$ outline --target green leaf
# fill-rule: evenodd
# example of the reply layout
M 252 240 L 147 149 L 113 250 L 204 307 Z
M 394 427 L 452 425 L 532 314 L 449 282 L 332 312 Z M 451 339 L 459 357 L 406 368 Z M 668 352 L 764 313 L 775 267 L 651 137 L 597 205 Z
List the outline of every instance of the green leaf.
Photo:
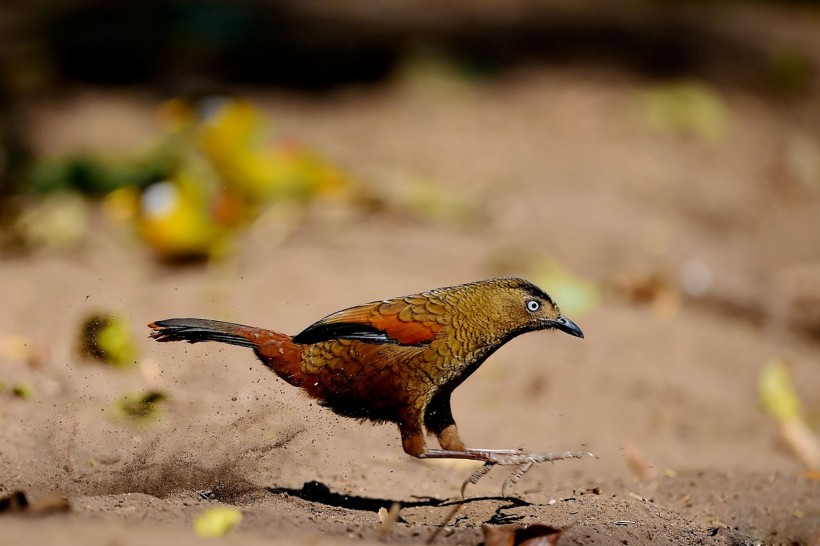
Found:
M 160 414 L 160 410 L 158 403 L 167 399 L 167 395 L 160 391 L 149 390 L 142 392 L 128 393 L 116 401 L 115 408 L 120 415 L 137 422 L 146 422 L 158 418 Z

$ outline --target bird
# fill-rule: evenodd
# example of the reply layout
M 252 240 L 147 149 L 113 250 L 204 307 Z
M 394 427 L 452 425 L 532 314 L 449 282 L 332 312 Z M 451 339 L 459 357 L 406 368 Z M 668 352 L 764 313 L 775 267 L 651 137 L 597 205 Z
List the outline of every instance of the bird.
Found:
M 585 337 L 579 326 L 561 313 L 559 307 L 546 292 L 527 280 L 513 277 L 498 277 L 359 305 L 332 313 L 292 336 L 267 329 L 202 318 L 174 318 L 150 322 L 151 337 L 158 342 L 184 341 L 194 343 L 213 341 L 251 348 L 261 362 L 286 382 L 301 389 L 336 414 L 365 421 L 397 423 L 404 453 L 420 459 L 464 459 L 484 462 L 484 466 L 463 484 L 474 483 L 494 465 L 515 465 L 519 467 L 504 484 L 514 483 L 535 463 L 586 456 L 590 453 L 533 454 L 519 449 L 468 449 L 459 433 L 451 409 L 451 394 L 493 353 L 516 336 L 538 330 L 557 330 L 579 338 Z M 441 449 L 428 449 L 424 432 L 436 436 Z

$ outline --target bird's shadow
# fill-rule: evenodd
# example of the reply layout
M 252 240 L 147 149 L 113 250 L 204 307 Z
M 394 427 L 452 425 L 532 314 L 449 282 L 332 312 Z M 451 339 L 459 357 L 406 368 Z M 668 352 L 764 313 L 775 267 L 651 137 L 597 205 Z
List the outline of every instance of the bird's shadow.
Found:
M 382 508 L 386 508 L 398 503 L 402 508 L 413 507 L 447 507 L 482 501 L 500 501 L 507 503 L 503 508 L 530 506 L 532 503 L 513 497 L 490 496 L 484 497 L 471 497 L 464 499 L 440 499 L 433 497 L 416 497 L 412 500 L 401 500 L 367 497 L 335 493 L 325 484 L 316 480 L 305 482 L 302 488 L 270 487 L 265 488 L 269 493 L 284 494 L 310 502 L 335 507 L 361 511 L 377 512 Z
M 433 507 L 443 505 L 448 501 L 431 497 L 423 497 L 408 501 L 377 498 L 343 494 L 332 491 L 326 484 L 314 480 L 304 483 L 303 488 L 270 487 L 266 488 L 268 492 L 276 494 L 284 494 L 314 503 L 353 510 L 378 512 L 380 508 L 388 508 L 397 502 L 403 507 L 429 506 Z

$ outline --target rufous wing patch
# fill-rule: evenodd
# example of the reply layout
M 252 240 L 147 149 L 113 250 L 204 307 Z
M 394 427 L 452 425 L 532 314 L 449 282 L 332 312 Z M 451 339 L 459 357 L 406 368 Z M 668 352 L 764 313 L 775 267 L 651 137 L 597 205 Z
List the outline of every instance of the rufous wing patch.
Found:
M 371 343 L 394 343 L 402 345 L 420 345 L 430 343 L 444 326 L 435 320 L 423 306 L 415 305 L 403 299 L 396 299 L 371 303 L 339 311 L 324 318 L 304 330 L 293 338 L 295 343 L 315 343 L 332 339 L 353 339 Z
M 384 332 L 391 338 L 396 340 L 403 345 L 416 345 L 430 343 L 435 337 L 437 332 L 441 329 L 441 325 L 434 323 L 407 321 L 401 320 L 400 315 L 382 315 L 374 314 L 371 318 L 370 324 L 379 330 Z

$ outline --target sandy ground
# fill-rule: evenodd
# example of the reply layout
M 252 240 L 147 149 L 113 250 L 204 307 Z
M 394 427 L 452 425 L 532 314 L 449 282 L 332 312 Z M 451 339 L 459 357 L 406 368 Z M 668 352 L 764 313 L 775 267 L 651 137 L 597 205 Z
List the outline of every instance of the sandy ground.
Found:
M 771 358 L 787 358 L 811 421 L 820 414 L 820 347 L 808 302 L 820 269 L 820 180 L 790 162 L 792 148 L 819 138 L 799 112 L 736 91 L 721 94 L 729 115 L 724 136 L 716 142 L 652 131 L 642 119 L 640 98 L 649 85 L 605 74 L 523 72 L 479 87 L 455 85 L 423 90 L 408 86 L 356 90 L 316 99 L 261 95 L 255 97 L 286 133 L 308 142 L 364 180 L 376 183 L 419 179 L 436 181 L 455 192 L 482 195 L 487 217 L 467 228 L 414 220 L 395 213 L 360 216 L 318 213 L 296 232 L 283 236 L 275 223 L 261 222 L 241 239 L 236 256 L 220 264 L 174 269 L 152 263 L 147 252 L 99 218 L 81 251 L 2 259 L 0 266 L 0 332 L 24 335 L 48 354 L 36 368 L 8 356 L 0 358 L 3 382 L 31 384 L 36 394 L 27 401 L 0 393 L 0 494 L 22 488 L 34 500 L 65 495 L 71 512 L 44 517 L 0 516 L 0 544 L 198 544 L 191 521 L 206 508 L 225 504 L 240 508 L 245 516 L 225 544 L 378 542 L 426 542 L 459 502 L 459 487 L 475 466 L 417 461 L 402 453 L 396 427 L 364 425 L 332 415 L 262 368 L 246 349 L 213 345 L 158 345 L 144 337 L 149 321 L 174 316 L 202 316 L 259 325 L 293 334 L 329 312 L 359 303 L 502 274 L 528 275 L 527 256 L 549 256 L 576 274 L 605 286 L 654 274 L 676 295 L 680 272 L 695 263 L 711 280 L 703 296 L 655 306 L 608 293 L 595 310 L 576 318 L 587 339 L 544 333 L 523 335 L 498 352 L 454 394 L 454 413 L 469 445 L 552 451 L 589 449 L 599 458 L 537 466 L 512 488 L 513 498 L 499 498 L 503 468 L 467 489 L 467 500 L 438 536 L 436 544 L 479 544 L 482 524 L 541 523 L 566 529 L 559 544 L 818 544 L 820 540 L 820 488 L 779 437 L 777 425 L 759 406 L 756 384 L 760 370 Z M 80 92 L 41 107 L 31 126 L 41 149 L 54 151 L 103 141 L 109 150 L 127 150 L 152 133 L 152 97 Z M 137 370 L 124 373 L 81 360 L 74 351 L 79 320 L 96 309 L 114 309 L 129 316 L 142 353 Z M 163 420 L 138 429 L 112 416 L 112 402 L 127 390 L 159 388 L 170 394 Z M 399 523 L 380 535 L 378 509 L 401 503 Z M 100 110 L 110 112 L 85 132 L 77 124 Z

